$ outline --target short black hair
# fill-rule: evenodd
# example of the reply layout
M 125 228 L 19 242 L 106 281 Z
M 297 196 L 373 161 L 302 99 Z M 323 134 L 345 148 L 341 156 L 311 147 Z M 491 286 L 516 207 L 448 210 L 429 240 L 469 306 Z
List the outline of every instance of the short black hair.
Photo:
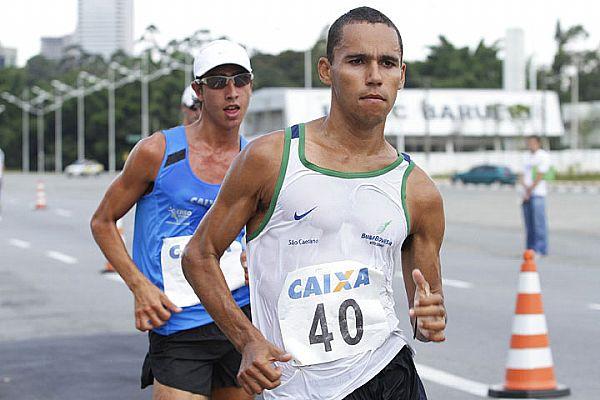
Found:
M 400 58 L 402 61 L 403 51 L 403 44 L 401 35 L 395 24 L 385 15 L 379 11 L 369 7 L 363 6 L 349 11 L 337 19 L 329 28 L 327 42 L 327 59 L 331 62 L 333 62 L 333 53 L 336 46 L 338 46 L 341 40 L 344 26 L 354 23 L 369 23 L 371 24 L 382 23 L 394 29 L 397 33 L 400 49 Z

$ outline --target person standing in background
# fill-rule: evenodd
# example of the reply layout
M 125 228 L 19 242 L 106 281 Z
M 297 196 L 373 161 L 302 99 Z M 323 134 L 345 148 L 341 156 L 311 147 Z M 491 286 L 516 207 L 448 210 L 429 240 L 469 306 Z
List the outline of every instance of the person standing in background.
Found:
M 547 184 L 545 180 L 545 176 L 550 170 L 550 157 L 548 152 L 541 148 L 541 140 L 539 136 L 529 136 L 527 140 L 528 151 L 524 157 L 522 174 L 520 183 L 523 187 L 523 200 L 522 205 L 524 220 L 526 231 L 526 248 L 534 250 L 536 254 L 545 256 L 548 252 L 548 234 L 547 229 L 546 206 Z

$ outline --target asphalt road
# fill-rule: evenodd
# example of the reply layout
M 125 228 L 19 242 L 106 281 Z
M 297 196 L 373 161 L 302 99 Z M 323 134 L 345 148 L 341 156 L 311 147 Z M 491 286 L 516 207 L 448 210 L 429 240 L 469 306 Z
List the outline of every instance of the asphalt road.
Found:
M 104 268 L 104 259 L 93 241 L 88 226 L 90 217 L 111 177 L 72 179 L 51 175 L 40 177 L 45 182 L 48 205 L 46 210 L 34 210 L 37 175 L 8 174 L 3 179 L 0 232 L 0 399 L 150 399 L 150 392 L 139 391 L 139 372 L 146 349 L 146 336 L 133 328 L 132 297 L 123 283 L 98 272 Z M 446 301 L 449 317 L 446 342 L 442 344 L 416 344 L 416 359 L 430 399 L 465 400 L 484 397 L 488 385 L 503 382 L 523 246 L 523 236 L 517 195 L 511 188 L 455 187 L 440 185 L 446 207 L 447 229 L 442 254 Z M 552 193 L 548 200 L 550 231 L 550 255 L 538 262 L 557 380 L 571 387 L 573 399 L 597 399 L 600 388 L 596 364 L 600 351 L 600 204 L 598 195 L 590 193 Z M 133 225 L 131 212 L 125 219 L 125 235 L 130 246 Z

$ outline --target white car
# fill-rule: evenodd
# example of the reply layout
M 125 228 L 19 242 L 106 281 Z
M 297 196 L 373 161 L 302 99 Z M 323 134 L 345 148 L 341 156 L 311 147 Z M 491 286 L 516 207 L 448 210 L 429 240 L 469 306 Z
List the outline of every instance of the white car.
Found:
M 67 177 L 80 176 L 96 176 L 104 171 L 104 166 L 96 161 L 84 159 L 85 160 L 78 160 L 71 164 L 66 167 L 64 171 Z

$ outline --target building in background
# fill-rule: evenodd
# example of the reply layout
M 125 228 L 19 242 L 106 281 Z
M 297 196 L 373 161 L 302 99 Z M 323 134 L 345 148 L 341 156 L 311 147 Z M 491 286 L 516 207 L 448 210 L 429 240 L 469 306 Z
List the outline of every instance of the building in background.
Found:
M 503 78 L 503 86 L 504 90 L 513 91 L 521 91 L 526 89 L 526 61 L 524 47 L 524 34 L 522 29 L 515 28 L 507 30 L 504 42 Z
M 594 101 L 590 102 L 580 102 L 576 104 L 570 103 L 563 103 L 561 107 L 567 133 L 564 141 L 566 146 L 572 142 L 571 136 L 574 132 L 572 125 L 575 121 L 577 125 L 577 133 L 579 136 L 576 141 L 583 148 L 591 148 L 600 149 L 600 101 Z
M 0 42 L 0 69 L 8 67 L 16 66 L 17 51 L 15 48 L 3 47 Z
M 75 35 L 77 44 L 85 51 L 92 54 L 99 54 L 108 59 L 116 50 L 121 50 L 128 54 L 132 54 L 134 41 L 133 38 L 133 0 L 78 0 L 78 19 L 77 30 Z
M 58 37 L 41 37 L 41 55 L 48 59 L 57 61 L 64 57 L 66 52 L 67 48 L 75 44 L 75 35 L 72 34 Z
M 392 111 L 387 119 L 385 130 L 387 139 L 401 151 L 425 152 L 425 143 L 429 141 L 431 152 L 467 152 L 493 150 L 520 150 L 523 146 L 523 136 L 535 134 L 544 137 L 552 147 L 559 147 L 564 131 L 557 94 L 550 91 L 525 91 L 515 92 L 485 89 L 404 89 L 399 93 Z M 309 121 L 327 114 L 330 106 L 330 89 L 278 88 L 263 88 L 254 93 L 242 127 L 242 132 L 249 137 L 275 130 L 301 122 Z

